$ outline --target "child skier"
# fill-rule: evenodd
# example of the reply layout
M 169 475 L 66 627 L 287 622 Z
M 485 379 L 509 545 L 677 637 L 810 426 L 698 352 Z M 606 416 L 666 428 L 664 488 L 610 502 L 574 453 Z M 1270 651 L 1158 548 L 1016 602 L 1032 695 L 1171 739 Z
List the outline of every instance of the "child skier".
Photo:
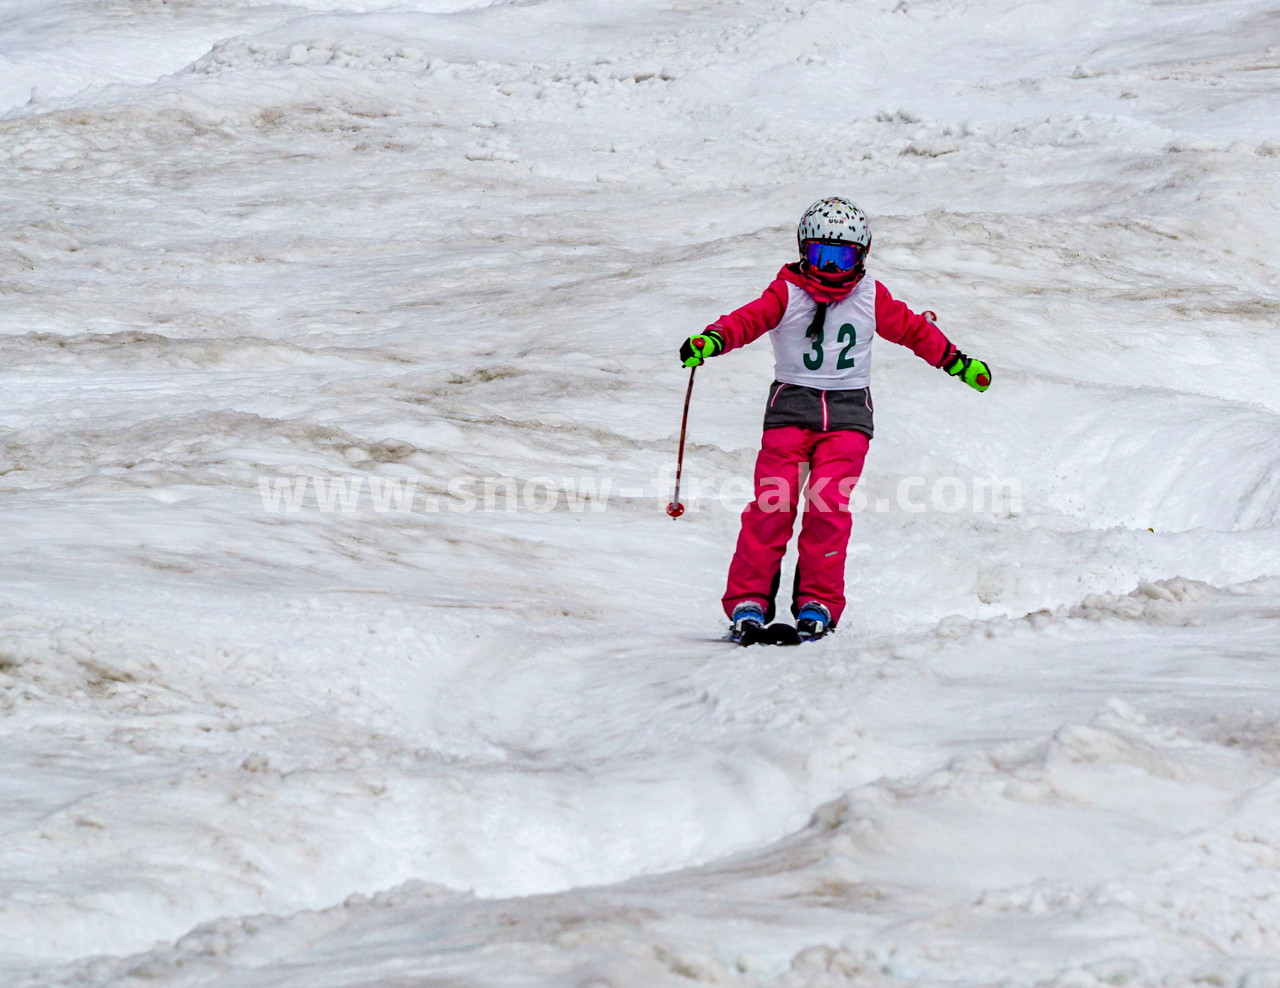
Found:
M 695 368 L 707 358 L 744 346 L 769 331 L 775 354 L 775 380 L 768 393 L 761 447 L 755 467 L 755 499 L 745 509 L 723 601 L 732 640 L 745 644 L 770 640 L 764 626 L 773 619 L 783 557 L 796 520 L 803 462 L 810 465 L 791 607 L 800 640 L 818 639 L 836 628 L 845 605 L 844 569 L 852 522 L 847 503 L 861 472 L 873 431 L 869 357 L 875 333 L 903 346 L 979 391 L 988 389 L 992 376 L 984 362 L 963 355 L 932 322 L 893 298 L 881 283 L 865 278 L 865 262 L 872 241 L 868 217 L 854 202 L 834 196 L 811 205 L 798 225 L 799 262 L 785 265 L 760 298 L 722 317 L 680 346 L 682 365 Z

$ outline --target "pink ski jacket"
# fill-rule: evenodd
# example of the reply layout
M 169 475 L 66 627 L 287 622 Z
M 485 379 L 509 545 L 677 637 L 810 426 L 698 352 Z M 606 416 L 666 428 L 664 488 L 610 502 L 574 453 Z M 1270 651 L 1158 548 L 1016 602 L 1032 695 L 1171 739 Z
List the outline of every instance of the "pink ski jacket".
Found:
M 806 326 L 818 302 L 840 307 L 858 289 L 860 294 L 866 294 L 867 285 L 831 287 L 805 275 L 798 264 L 785 265 L 759 298 L 719 318 L 706 329 L 718 331 L 723 340 L 725 352 L 746 345 L 787 322 L 788 335 L 798 337 L 794 340 L 775 340 L 775 354 L 779 356 L 780 371 L 786 346 L 812 347 L 812 341 L 805 340 L 801 322 Z M 894 298 L 881 282 L 874 282 L 874 299 L 867 299 L 874 334 L 907 347 L 936 368 L 953 360 L 957 350 L 935 325 Z M 841 389 L 867 386 L 867 381 L 859 379 L 844 383 L 814 371 L 807 375 L 800 371 L 805 380 L 785 380 L 785 383 L 822 389 Z M 789 286 L 800 287 L 808 298 L 792 292 Z

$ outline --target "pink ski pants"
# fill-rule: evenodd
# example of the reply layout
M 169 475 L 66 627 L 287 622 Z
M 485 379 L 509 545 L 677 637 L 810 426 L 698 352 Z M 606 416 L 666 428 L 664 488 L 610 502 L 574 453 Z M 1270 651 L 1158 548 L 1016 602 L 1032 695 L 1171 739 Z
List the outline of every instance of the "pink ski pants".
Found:
M 798 558 L 793 603 L 795 609 L 812 600 L 825 604 L 831 612 L 833 626 L 837 624 L 845 606 L 844 577 L 846 554 L 853 522 L 848 506 L 851 491 L 861 474 L 870 443 L 867 434 L 852 430 L 821 432 L 797 426 L 785 426 L 765 430 L 755 469 L 755 499 L 744 509 L 736 550 L 730 566 L 723 604 L 727 615 L 741 601 L 754 600 L 762 604 L 772 620 L 782 561 L 795 524 L 802 481 L 802 463 L 810 463 L 808 481 L 804 488 L 806 502 L 798 545 Z

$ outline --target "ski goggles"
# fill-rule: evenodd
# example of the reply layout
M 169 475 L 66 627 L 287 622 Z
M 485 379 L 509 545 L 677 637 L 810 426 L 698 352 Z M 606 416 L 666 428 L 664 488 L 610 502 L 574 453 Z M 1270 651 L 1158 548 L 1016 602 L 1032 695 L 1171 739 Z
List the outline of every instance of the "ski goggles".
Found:
M 864 247 L 857 244 L 837 244 L 814 241 L 807 241 L 805 245 L 805 260 L 810 267 L 819 272 L 851 271 L 860 263 L 865 253 Z

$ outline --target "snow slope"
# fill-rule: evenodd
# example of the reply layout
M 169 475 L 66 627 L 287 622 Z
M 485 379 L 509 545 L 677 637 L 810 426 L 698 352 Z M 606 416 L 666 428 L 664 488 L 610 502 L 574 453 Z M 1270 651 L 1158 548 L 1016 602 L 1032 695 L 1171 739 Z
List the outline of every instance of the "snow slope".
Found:
M 1280 401 L 1276 399 L 1280 20 L 1265 2 L 686 0 L 258 4 L 252 2 L 9 4 L 0 41 L 0 159 L 7 226 L 0 252 L 0 470 L 5 528 L 0 588 L 1 974 L 12 985 L 768 984 L 1271 985 L 1280 982 L 1275 661 L 1280 600 Z M 851 194 L 873 215 L 875 276 L 995 368 L 995 387 L 977 396 L 887 343 L 876 350 L 877 427 L 850 557 L 850 611 L 835 638 L 797 651 L 721 645 L 718 601 L 771 367 L 766 347 L 717 359 L 697 376 L 685 518 L 664 516 L 685 376 L 672 358 L 678 339 L 756 294 L 793 250 L 793 221 L 812 199 Z M 1021 494 L 993 510 L 949 510 L 946 492 L 996 478 Z M 515 510 L 461 510 L 486 477 L 541 494 Z M 413 480 L 415 510 L 375 510 L 373 488 Z M 362 492 L 346 511 L 334 481 Z

